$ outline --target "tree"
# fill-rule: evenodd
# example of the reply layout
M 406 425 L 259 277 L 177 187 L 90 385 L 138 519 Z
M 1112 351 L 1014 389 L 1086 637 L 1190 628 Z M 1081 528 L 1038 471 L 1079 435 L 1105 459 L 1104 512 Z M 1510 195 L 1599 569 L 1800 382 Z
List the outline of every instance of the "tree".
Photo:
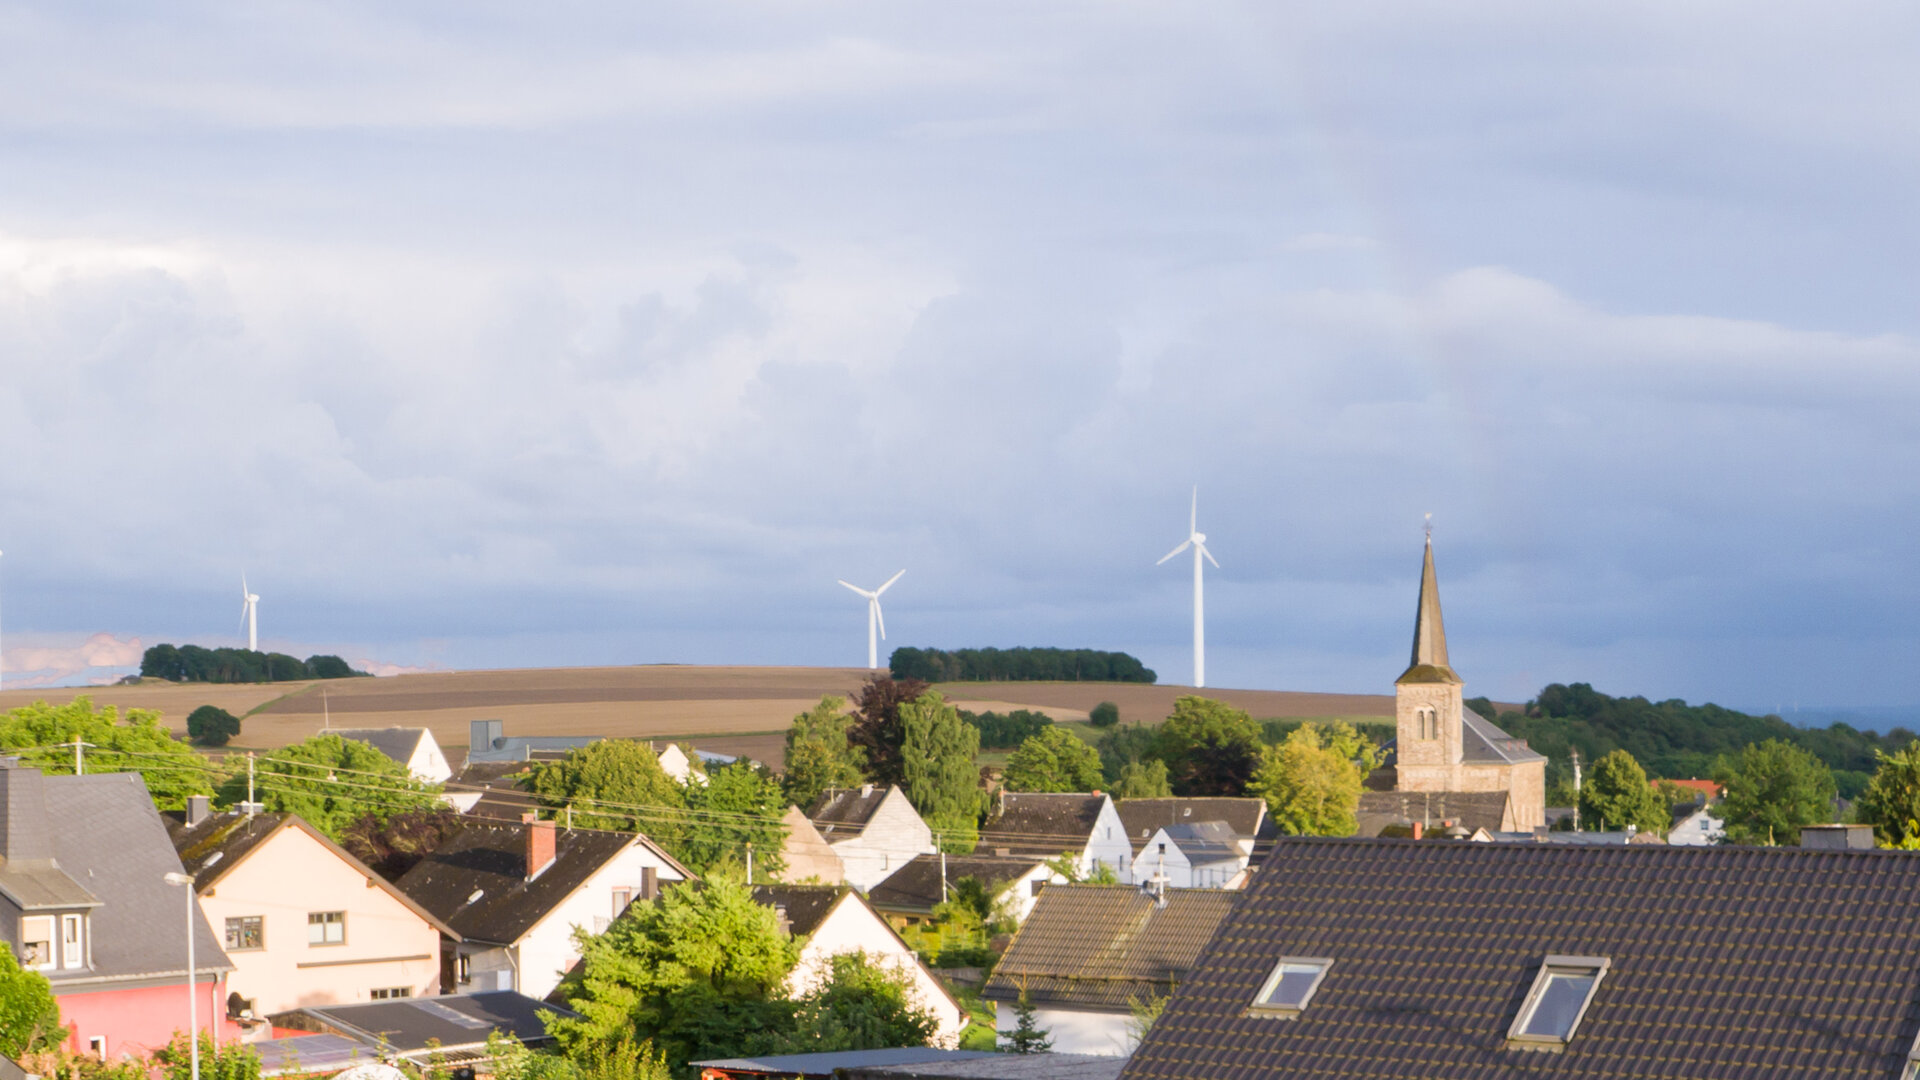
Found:
M 1104 701 L 1094 706 L 1089 713 L 1089 723 L 1096 728 L 1110 728 L 1118 724 L 1121 716 L 1118 707 L 1114 702 Z
M 383 822 L 398 812 L 439 810 L 438 785 L 424 785 L 412 777 L 406 767 L 367 744 L 326 731 L 257 759 L 254 780 L 255 797 L 270 811 L 297 814 L 337 843 L 352 824 L 369 815 Z M 243 801 L 247 792 L 247 777 L 240 773 L 229 778 L 218 793 L 225 804 Z
M 213 793 L 217 767 L 174 738 L 153 710 L 128 709 L 123 720 L 115 706 L 95 710 L 90 698 L 82 696 L 60 705 L 50 705 L 43 701 L 11 710 L 0 718 L 0 749 L 17 752 L 25 764 L 51 774 L 71 774 L 76 770 L 71 743 L 78 741 L 90 744 L 84 751 L 84 771 L 91 773 L 132 771 L 141 773 L 150 795 L 160 809 L 183 809 L 188 795 Z
M 742 758 L 723 766 L 709 768 L 704 785 L 696 781 L 687 785 L 684 795 L 688 811 L 685 837 L 675 855 L 699 874 L 724 863 L 744 862 L 747 845 L 752 844 L 756 877 L 773 879 L 785 868 L 782 854 L 787 828 L 782 820 L 787 803 L 778 780 L 767 768 Z
M 814 708 L 795 717 L 786 734 L 784 791 L 789 802 L 804 809 L 810 807 L 826 789 L 860 786 L 864 778 L 862 754 L 849 742 L 849 730 L 854 718 L 847 713 L 845 698 L 824 696 Z
M 456 810 L 443 806 L 437 809 L 405 811 L 393 814 L 384 819 L 374 815 L 364 815 L 346 828 L 338 841 L 346 851 L 390 881 L 396 881 L 426 856 L 465 826 L 467 819 Z
M 904 737 L 901 745 L 902 787 L 908 799 L 934 832 L 943 850 L 960 854 L 973 850 L 977 839 L 978 820 L 983 802 L 976 759 L 978 752 L 978 734 L 937 691 L 928 691 L 899 707 Z
M 634 904 L 602 934 L 575 931 L 583 959 L 561 988 L 577 1018 L 555 1018 L 548 1024 L 565 1053 L 612 1042 L 623 1034 L 651 1040 L 680 1075 L 687 1075 L 680 1062 L 780 1050 L 793 1026 L 794 1009 L 780 994 L 798 955 L 797 945 L 779 928 L 774 908 L 756 903 L 750 890 L 740 879 L 722 873 L 697 884 L 670 886 L 657 901 Z
M 631 740 L 606 739 L 569 752 L 561 761 L 536 764 L 521 784 L 545 805 L 557 813 L 571 807 L 573 822 L 579 827 L 642 832 L 677 855 L 686 835 L 685 792 L 664 770 L 648 744 Z
M 855 720 L 848 730 L 849 742 L 863 754 L 868 778 L 877 785 L 900 785 L 904 780 L 902 748 L 906 736 L 900 708 L 927 692 L 927 682 L 913 678 L 895 679 L 882 673 L 872 676 L 857 692 Z
M 1626 750 L 1615 750 L 1593 763 L 1580 791 L 1579 811 L 1583 828 L 1620 830 L 1630 825 L 1645 833 L 1664 834 L 1671 825 L 1671 809 L 1650 785 L 1640 764 Z
M 1784 741 L 1772 739 L 1744 748 L 1738 756 L 1721 760 L 1714 771 L 1714 779 L 1722 785 L 1724 793 L 1720 809 L 1727 826 L 1727 841 L 1744 844 L 1791 844 L 1797 842 L 1798 830 L 1803 826 L 1830 821 L 1835 785 L 1831 771 L 1809 752 Z
M 1109 783 L 1117 783 L 1122 770 L 1127 764 L 1156 760 L 1157 729 L 1136 724 L 1107 729 L 1095 740 L 1095 747 L 1100 756 L 1103 773 Z
M 1034 1008 L 1030 1002 L 1026 989 L 1022 986 L 1015 1005 L 1016 1027 L 1003 1042 L 1002 1050 L 1019 1054 L 1029 1054 L 1047 1052 L 1052 1046 L 1051 1036 L 1037 1026 Z
M 1873 825 L 1877 839 L 1882 846 L 1901 847 L 1916 837 L 1916 829 L 1920 829 L 1920 741 L 1916 741 L 1893 753 L 1879 753 L 1879 766 L 1856 804 L 1857 821 Z
M 251 1080 L 261 1080 L 261 1063 L 257 1052 L 252 1046 L 236 1041 L 216 1045 L 211 1033 L 202 1029 L 197 1034 L 199 1053 L 198 1073 L 194 1073 L 192 1056 L 186 1035 L 177 1031 L 168 1045 L 158 1049 L 152 1054 L 152 1061 L 163 1067 L 163 1080 Z
M 1293 730 L 1281 744 L 1265 748 L 1260 766 L 1249 785 L 1249 792 L 1265 798 L 1277 829 L 1291 835 L 1348 836 L 1356 832 L 1358 802 L 1365 777 L 1375 763 L 1377 750 L 1349 725 L 1336 723 L 1324 729 L 1310 722 Z
M 11 948 L 0 948 L 0 1054 L 18 1061 L 25 1054 L 56 1051 L 65 1040 L 67 1033 L 61 1022 L 60 1011 L 47 978 L 39 972 L 22 969 Z
M 188 735 L 193 740 L 207 746 L 223 746 L 241 732 L 241 721 L 223 708 L 208 704 L 198 707 L 188 716 L 186 724 Z
M 1172 793 L 1168 778 L 1168 771 L 1164 762 L 1153 760 L 1142 762 L 1129 762 L 1122 766 L 1119 777 L 1112 786 L 1112 795 L 1116 800 L 1169 797 Z
M 831 956 L 828 978 L 795 1000 L 795 1029 L 792 1039 L 793 1052 L 825 1052 L 927 1045 L 938 1028 L 936 1017 L 914 1000 L 914 988 L 905 972 L 858 951 Z
M 1018 709 L 1006 714 L 990 711 L 976 715 L 965 710 L 960 711 L 961 718 L 980 730 L 980 744 L 983 749 L 1011 749 L 1054 724 L 1053 719 L 1045 713 L 1033 710 Z
M 1183 796 L 1242 796 L 1261 758 L 1260 731 L 1246 712 L 1216 700 L 1189 695 L 1177 698 L 1173 712 L 1157 731 L 1154 755 L 1167 763 L 1173 793 Z
M 629 1033 L 622 1033 L 607 1040 L 577 1043 L 568 1053 L 531 1051 L 511 1036 L 495 1031 L 488 1036 L 487 1055 L 492 1062 L 491 1073 L 498 1080 L 670 1080 L 673 1074 L 664 1057 L 649 1040 L 637 1040 Z
M 1021 743 L 1008 760 L 1004 776 L 1008 790 L 1020 792 L 1088 792 L 1098 790 L 1103 782 L 1098 754 L 1088 743 L 1060 727 L 1050 727 Z

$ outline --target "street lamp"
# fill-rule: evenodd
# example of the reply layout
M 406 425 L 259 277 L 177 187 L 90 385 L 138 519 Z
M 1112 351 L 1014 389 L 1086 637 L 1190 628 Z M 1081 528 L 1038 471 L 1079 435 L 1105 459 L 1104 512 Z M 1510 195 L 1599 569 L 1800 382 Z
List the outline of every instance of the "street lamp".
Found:
M 187 984 L 189 1007 L 190 1080 L 199 1080 L 200 1070 L 200 1059 L 198 1043 L 197 1003 L 197 989 L 195 985 L 194 924 L 195 900 L 194 879 L 191 875 L 180 872 L 167 872 L 163 878 L 168 885 L 185 886 L 187 929 Z

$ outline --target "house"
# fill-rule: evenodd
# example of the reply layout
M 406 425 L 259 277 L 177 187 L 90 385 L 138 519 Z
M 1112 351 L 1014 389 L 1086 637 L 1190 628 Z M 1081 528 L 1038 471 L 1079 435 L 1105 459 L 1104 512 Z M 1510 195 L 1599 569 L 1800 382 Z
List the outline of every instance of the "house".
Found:
M 1682 780 L 1668 779 L 1651 779 L 1648 784 L 1657 791 L 1661 784 L 1670 784 L 1696 793 L 1696 799 L 1700 801 L 1717 801 L 1724 796 L 1724 787 L 1713 780 L 1691 778 Z
M 201 1029 L 222 1042 L 239 1037 L 240 1029 L 225 1018 L 228 975 L 233 969 L 191 888 L 172 884 L 169 874 L 185 882 L 182 865 L 139 774 L 130 772 L 75 776 L 43 776 L 38 770 L 18 767 L 16 759 L 0 759 L 0 929 L 22 966 L 48 978 L 69 1032 L 66 1049 L 106 1059 L 143 1055 L 168 1044 L 175 1031 L 186 1029 L 191 1005 Z M 192 934 L 193 979 L 188 985 L 188 933 Z
M 1579 1080 L 1587 1077 L 1902 1078 L 1920 1073 L 1915 1036 L 1920 997 L 1920 858 L 1897 852 L 1730 846 L 1580 846 L 1300 838 L 1279 840 L 1259 875 L 1128 1064 L 1125 1080 L 1224 1080 L 1255 1076 L 1314 1078 L 1420 1077 L 1432 1080 L 1543 1075 Z
M 528 736 L 510 737 L 505 734 L 504 721 L 497 719 L 470 720 L 470 736 L 466 764 L 560 760 L 573 750 L 583 748 L 603 740 L 600 736 Z
M 869 784 L 859 788 L 827 789 L 806 813 L 822 838 L 843 861 L 845 882 L 867 891 L 918 855 L 936 851 L 932 832 L 898 786 L 877 787 Z
M 692 879 L 693 874 L 645 836 L 634 833 L 558 828 L 553 821 L 525 821 L 513 824 L 475 821 L 461 829 L 394 883 L 399 890 L 452 929 L 459 938 L 445 937 L 441 944 L 441 984 L 448 991 L 514 990 L 538 999 L 547 996 L 580 955 L 571 935 L 575 927 L 601 931 L 633 900 L 653 898 L 661 884 Z
M 424 727 L 391 727 L 375 729 L 335 729 L 332 733 L 344 738 L 366 743 L 386 756 L 406 767 L 413 778 L 427 784 L 441 784 L 452 777 L 452 770 L 430 730 Z
M 781 881 L 837 885 L 845 880 L 844 862 L 803 811 L 791 805 L 781 819 L 786 831 L 781 853 L 784 868 L 779 876 Z
M 482 1065 L 491 1060 L 487 1041 L 497 1033 L 535 1048 L 551 1041 L 542 1014 L 578 1015 L 561 1007 L 508 990 L 479 993 L 374 1001 L 355 1004 L 307 1007 L 279 1018 L 286 1028 L 315 1034 L 254 1043 L 264 1074 L 292 1073 L 305 1074 L 323 1073 L 359 1062 L 387 1061 L 406 1062 L 420 1069 L 432 1064 L 442 1068 Z
M 1505 791 L 1477 792 L 1444 792 L 1363 791 L 1358 807 L 1356 835 L 1363 837 L 1379 836 L 1389 828 L 1405 829 L 1418 824 L 1425 833 L 1438 833 L 1455 826 L 1471 831 L 1484 829 L 1491 833 L 1532 834 L 1533 828 L 1520 829 L 1510 793 Z
M 1125 799 L 1115 802 L 1115 809 L 1133 846 L 1136 858 L 1160 827 L 1211 821 L 1225 822 L 1232 830 L 1243 853 L 1250 858 L 1255 855 L 1255 844 L 1273 839 L 1279 833 L 1268 814 L 1265 800 L 1257 797 L 1157 797 Z
M 164 814 L 175 850 L 189 873 L 209 924 L 222 930 L 225 950 L 233 965 L 227 1011 L 248 1028 L 263 1024 L 268 1016 L 304 1007 L 439 994 L 441 937 L 459 938 L 456 932 L 299 817 L 289 814 L 211 813 L 205 796 L 194 796 L 185 811 Z
M 791 936 L 804 940 L 798 960 L 788 979 L 788 992 L 797 998 L 830 978 L 832 957 L 863 951 L 871 961 L 903 973 L 911 985 L 914 1002 L 934 1016 L 937 1026 L 932 1040 L 935 1046 L 955 1047 L 969 1016 L 886 921 L 856 891 L 845 887 L 802 885 L 763 885 L 754 887 L 755 901 L 774 908 Z
M 1666 839 L 1667 844 L 1687 846 L 1706 846 L 1724 842 L 1726 833 L 1725 822 L 1714 814 L 1710 804 L 1702 800 L 1677 804 L 1671 808 L 1672 820 Z
M 1051 1035 L 1053 1051 L 1123 1056 L 1133 1048 L 1133 1009 L 1170 996 L 1192 976 L 1209 942 L 1233 908 L 1239 893 L 1213 889 L 1166 889 L 1158 894 L 1131 886 L 1057 885 L 1047 887 L 986 983 L 982 997 L 996 1003 L 998 1027 L 1003 1038 L 1017 1026 L 1015 1005 L 1024 992 L 1034 1011 L 1036 1025 Z
M 1100 866 L 1108 868 L 1118 880 L 1129 871 L 1134 851 L 1111 797 L 1103 793 L 1018 793 L 1002 791 L 996 794 L 994 810 L 982 825 L 976 854 L 1007 854 L 1048 858 L 1069 855 L 1080 877 L 1092 876 Z
M 448 784 L 442 798 L 460 812 L 474 817 L 516 823 L 536 804 L 532 796 L 518 787 L 518 783 L 532 769 L 532 763 L 523 760 L 468 763 Z
M 1392 763 L 1378 770 L 1368 786 L 1379 789 L 1362 792 L 1359 809 L 1363 820 L 1406 810 L 1409 795 L 1470 793 L 1504 796 L 1500 822 L 1465 825 L 1470 829 L 1484 826 L 1491 832 L 1521 832 L 1545 825 L 1545 757 L 1463 705 L 1463 682 L 1450 666 L 1430 536 L 1426 543 L 1410 665 L 1395 682 L 1397 734 L 1391 748 Z
M 1131 869 L 1133 881 L 1143 883 L 1157 879 L 1168 886 L 1187 888 L 1237 888 L 1243 886 L 1249 861 L 1234 830 L 1223 821 L 1202 821 L 1190 823 L 1162 826 L 1137 853 Z
M 959 856 L 935 854 L 918 856 L 871 890 L 867 898 L 876 910 L 903 923 L 931 921 L 933 908 L 949 898 L 952 884 L 971 877 L 985 888 L 994 909 L 1017 923 L 1025 922 L 1042 890 L 1050 884 L 1065 883 L 1066 879 L 1041 859 L 1033 857 Z
M 658 755 L 662 770 L 671 778 L 683 785 L 690 783 L 705 783 L 706 772 L 710 769 L 731 764 L 739 759 L 733 756 L 693 749 L 691 757 L 678 743 L 670 743 Z

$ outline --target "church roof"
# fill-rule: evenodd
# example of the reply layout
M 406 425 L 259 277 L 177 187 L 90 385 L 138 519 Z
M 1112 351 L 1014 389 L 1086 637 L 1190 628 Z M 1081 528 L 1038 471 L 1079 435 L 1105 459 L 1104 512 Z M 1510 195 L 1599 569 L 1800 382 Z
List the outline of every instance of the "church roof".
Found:
M 1449 663 L 1430 535 L 1426 544 L 1410 666 L 1396 682 L 1401 683 L 1447 683 L 1458 684 L 1462 681 L 1452 670 Z
M 1514 764 L 1545 759 L 1544 755 L 1532 750 L 1524 739 L 1512 736 L 1472 710 L 1463 710 L 1463 760 L 1468 763 L 1483 762 Z

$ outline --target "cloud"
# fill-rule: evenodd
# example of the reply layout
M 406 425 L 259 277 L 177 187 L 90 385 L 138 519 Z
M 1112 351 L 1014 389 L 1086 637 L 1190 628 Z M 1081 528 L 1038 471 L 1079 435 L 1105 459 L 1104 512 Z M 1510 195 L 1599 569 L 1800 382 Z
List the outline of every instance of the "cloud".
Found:
M 9 646 L 4 651 L 5 685 L 14 689 L 69 684 L 75 676 L 86 675 L 89 684 L 102 685 L 137 670 L 145 650 L 139 637 L 122 638 L 107 632 L 97 632 L 74 646 Z

